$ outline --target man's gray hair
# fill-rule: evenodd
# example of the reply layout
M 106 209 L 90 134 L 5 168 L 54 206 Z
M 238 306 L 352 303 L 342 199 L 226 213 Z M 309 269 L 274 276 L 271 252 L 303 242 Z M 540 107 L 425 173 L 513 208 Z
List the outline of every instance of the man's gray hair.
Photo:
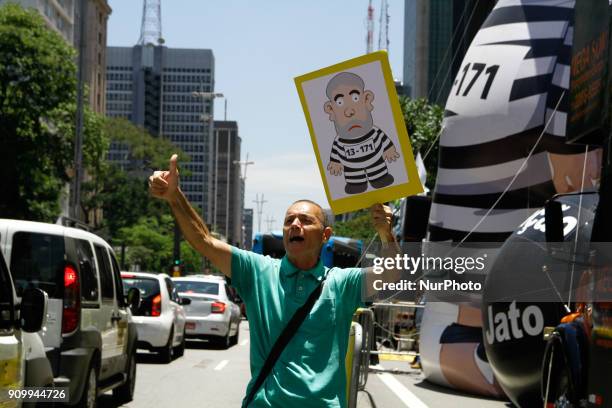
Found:
M 343 85 L 352 85 L 359 89 L 363 91 L 365 89 L 365 85 L 363 79 L 359 76 L 353 73 L 347 72 L 341 72 L 333 77 L 328 83 L 326 89 L 326 94 L 330 101 L 335 96 L 331 94 L 338 86 Z

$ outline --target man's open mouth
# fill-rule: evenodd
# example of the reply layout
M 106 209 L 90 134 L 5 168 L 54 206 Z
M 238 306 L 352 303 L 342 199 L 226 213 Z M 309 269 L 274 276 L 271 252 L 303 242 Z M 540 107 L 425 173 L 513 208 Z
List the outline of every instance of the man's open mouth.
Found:
M 352 125 L 348 130 L 350 131 L 355 128 L 362 128 L 362 126 L 358 125 Z
M 300 236 L 293 236 L 295 237 L 290 237 L 289 241 L 292 242 L 300 242 L 304 241 L 304 238 Z

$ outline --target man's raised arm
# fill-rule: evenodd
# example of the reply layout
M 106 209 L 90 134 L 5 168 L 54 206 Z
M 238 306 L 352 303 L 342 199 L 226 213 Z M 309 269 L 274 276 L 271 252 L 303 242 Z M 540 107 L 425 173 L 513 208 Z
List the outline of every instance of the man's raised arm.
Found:
M 183 234 L 192 247 L 205 257 L 226 276 L 231 278 L 231 246 L 213 237 L 204 222 L 190 204 L 179 187 L 179 175 L 177 167 L 177 154 L 171 156 L 169 171 L 156 171 L 149 179 L 149 189 L 152 196 L 162 199 L 168 202 L 176 220 Z
M 374 204 L 370 209 L 370 214 L 374 228 L 378 234 L 382 246 L 381 251 L 381 257 L 388 258 L 393 258 L 402 251 L 401 250 L 391 230 L 393 219 L 393 214 L 390 208 L 385 205 L 379 204 Z M 366 275 L 366 297 L 373 298 L 378 291 L 374 287 L 374 281 L 382 277 L 374 272 L 374 268 L 370 267 L 365 269 Z M 395 267 L 390 269 L 386 269 L 384 273 L 384 277 L 387 282 L 397 282 L 401 276 L 401 271 Z

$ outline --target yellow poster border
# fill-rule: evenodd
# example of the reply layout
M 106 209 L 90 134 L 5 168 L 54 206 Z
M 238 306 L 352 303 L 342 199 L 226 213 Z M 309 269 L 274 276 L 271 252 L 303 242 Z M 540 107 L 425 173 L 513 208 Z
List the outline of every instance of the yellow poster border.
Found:
M 423 192 L 423 187 L 420 181 L 408 134 L 401 110 L 388 58 L 387 51 L 378 51 L 355 58 L 294 78 L 294 80 L 306 120 L 314 151 L 328 201 L 334 214 L 338 214 L 370 207 L 373 204 L 386 202 Z M 354 197 L 349 197 L 333 200 L 331 196 L 324 165 L 319 154 L 319 150 L 316 136 L 312 122 L 308 105 L 303 89 L 302 84 L 308 81 L 374 62 L 379 61 L 381 67 L 387 92 L 404 164 L 407 172 L 408 182 L 359 194 Z

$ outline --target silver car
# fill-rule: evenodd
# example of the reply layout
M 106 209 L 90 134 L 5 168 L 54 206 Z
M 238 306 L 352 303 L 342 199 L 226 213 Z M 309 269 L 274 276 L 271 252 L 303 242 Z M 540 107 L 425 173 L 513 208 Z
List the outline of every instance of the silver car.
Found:
M 176 288 L 181 298 L 187 298 L 191 300 L 190 304 L 185 306 L 186 319 L 185 332 L 187 338 L 204 339 L 212 341 L 225 348 L 237 343 L 239 334 L 239 327 L 241 320 L 241 314 L 239 306 L 235 302 L 234 290 L 228 286 L 224 278 L 211 275 L 194 275 L 186 277 L 172 278 Z
M 142 301 L 139 308 L 133 313 L 133 320 L 138 333 L 137 347 L 158 353 L 161 361 L 167 363 L 171 362 L 174 358 L 183 356 L 185 348 L 185 312 L 182 305 L 188 304 L 189 300 L 181 299 L 168 275 L 162 273 L 120 272 L 126 294 L 130 288 L 136 288 L 140 291 Z

